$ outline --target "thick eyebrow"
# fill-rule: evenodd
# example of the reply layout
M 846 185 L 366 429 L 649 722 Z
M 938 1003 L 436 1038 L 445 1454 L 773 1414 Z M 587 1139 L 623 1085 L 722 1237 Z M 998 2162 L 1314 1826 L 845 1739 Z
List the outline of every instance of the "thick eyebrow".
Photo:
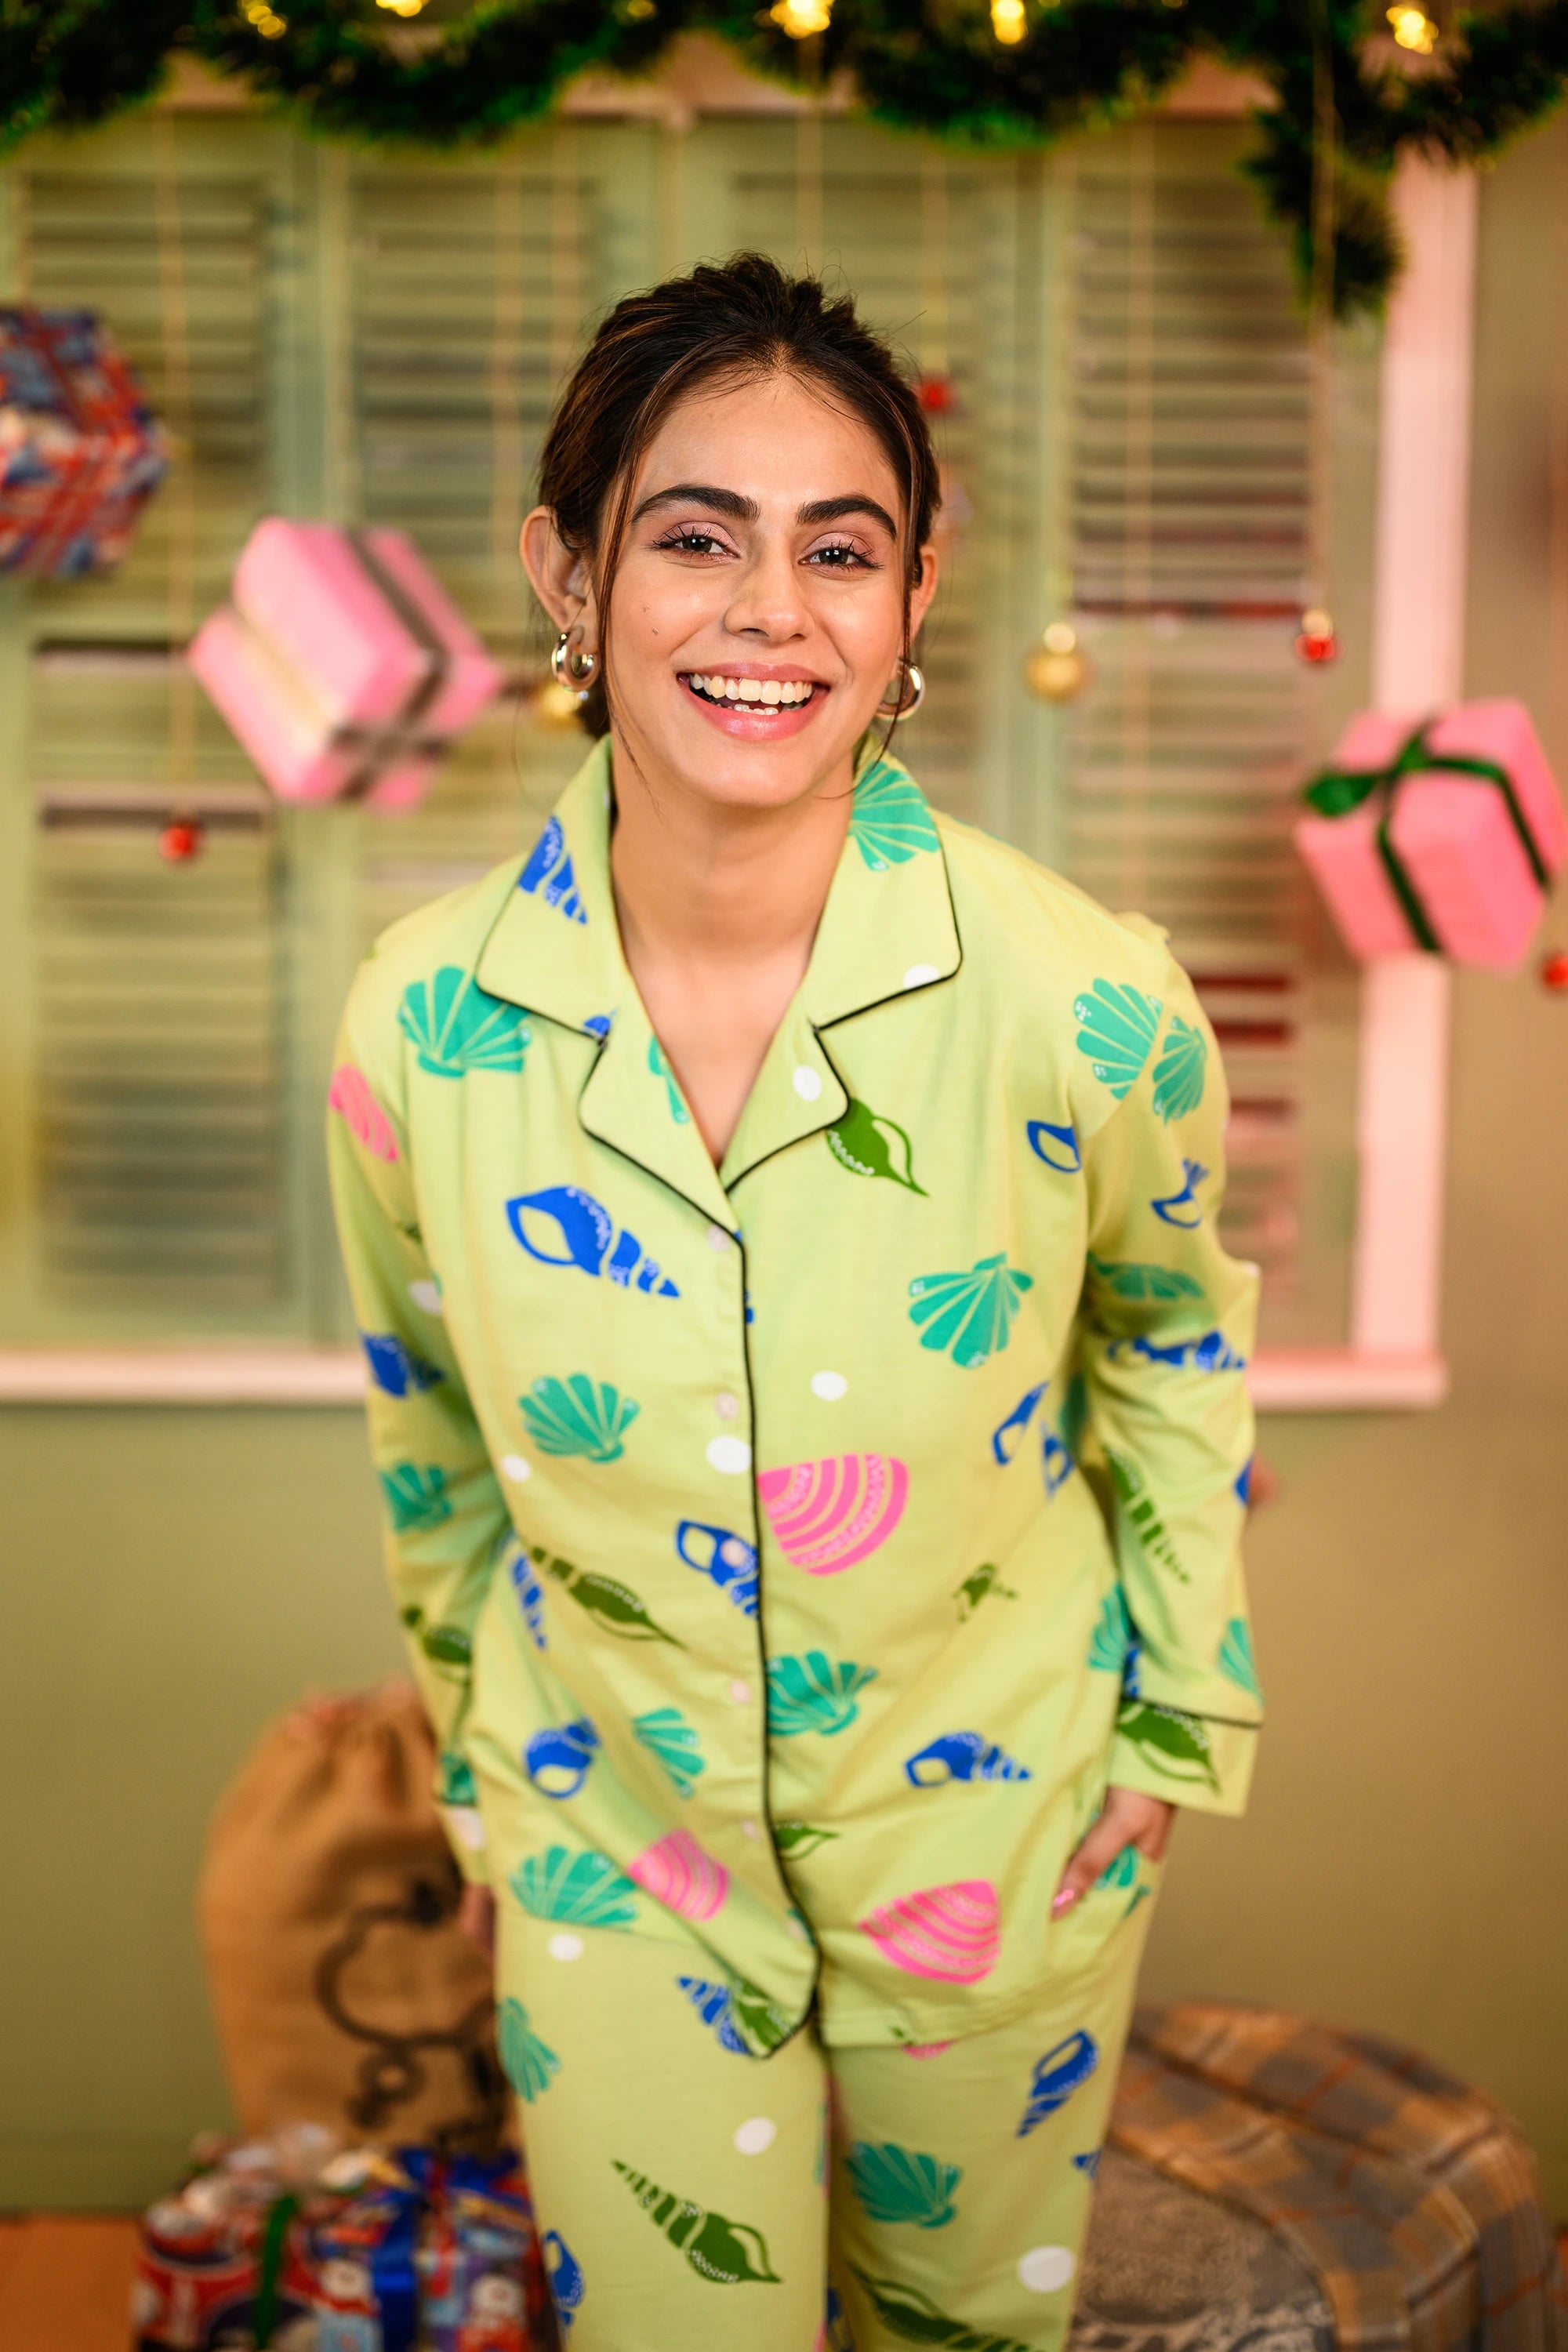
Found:
M 899 534 L 895 520 L 879 503 L 866 494 L 852 494 L 804 505 L 797 510 L 797 521 L 805 527 L 823 525 L 854 514 L 866 515 L 881 523 L 895 541 Z
M 649 515 L 676 505 L 700 505 L 739 522 L 754 522 L 760 519 L 760 509 L 756 502 L 736 491 L 698 483 L 682 483 L 661 490 L 642 500 L 630 520 L 633 526 Z M 804 505 L 796 511 L 799 525 L 816 528 L 858 513 L 879 522 L 896 541 L 899 528 L 883 506 L 867 494 L 850 494 Z

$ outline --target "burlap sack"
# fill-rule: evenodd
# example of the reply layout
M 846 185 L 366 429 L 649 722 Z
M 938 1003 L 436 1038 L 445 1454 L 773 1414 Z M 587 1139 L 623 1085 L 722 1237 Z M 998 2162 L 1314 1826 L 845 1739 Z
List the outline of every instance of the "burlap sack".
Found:
M 260 2136 L 305 2121 L 331 2125 L 355 2143 L 426 2143 L 448 2151 L 490 2152 L 506 2125 L 507 2094 L 492 2045 L 492 1988 L 489 1962 L 455 1922 L 461 1886 L 432 1799 L 433 1745 L 413 1686 L 396 1682 L 369 1694 L 310 1701 L 270 1727 L 247 1759 L 214 1819 L 198 1897 L 201 1931 L 226 2067 L 245 2131 Z

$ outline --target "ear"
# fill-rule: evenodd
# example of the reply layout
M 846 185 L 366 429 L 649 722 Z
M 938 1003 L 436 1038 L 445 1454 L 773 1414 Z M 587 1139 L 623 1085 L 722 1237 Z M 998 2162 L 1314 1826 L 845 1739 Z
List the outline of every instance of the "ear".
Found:
M 934 595 L 938 580 L 939 563 L 934 547 L 929 544 L 920 550 L 920 572 L 910 593 L 909 634 L 911 643 L 916 637 Z
M 520 541 L 520 557 L 535 594 L 557 631 L 572 632 L 580 628 L 585 650 L 596 649 L 596 613 L 591 569 L 587 557 L 569 547 L 561 536 L 552 509 L 542 506 L 535 508 L 523 521 Z

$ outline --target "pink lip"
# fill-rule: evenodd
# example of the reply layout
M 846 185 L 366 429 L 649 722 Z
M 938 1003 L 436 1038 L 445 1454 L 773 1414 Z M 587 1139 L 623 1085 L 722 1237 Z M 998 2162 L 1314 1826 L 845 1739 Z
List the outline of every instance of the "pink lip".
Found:
M 685 697 L 719 730 L 737 740 L 763 741 L 786 740 L 800 732 L 826 700 L 830 690 L 820 681 L 795 669 L 748 665 L 726 667 L 723 676 L 776 679 L 781 683 L 811 683 L 819 688 L 807 702 L 788 707 L 750 703 L 715 703 L 694 692 L 686 675 L 679 679 Z

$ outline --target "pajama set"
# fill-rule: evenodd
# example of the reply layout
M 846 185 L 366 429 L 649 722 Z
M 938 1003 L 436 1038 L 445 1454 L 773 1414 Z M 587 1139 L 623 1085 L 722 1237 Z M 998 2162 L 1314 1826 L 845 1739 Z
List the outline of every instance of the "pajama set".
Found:
M 342 1236 L 371 1376 L 370 1417 L 397 1605 L 443 1752 L 440 1795 L 462 1867 L 499 1897 L 499 2047 L 520 2099 L 546 2254 L 568 2352 L 1057 2351 L 1158 1874 L 1130 1847 L 1061 1921 L 1049 1909 L 1061 1868 L 1114 1782 L 1223 1813 L 1243 1805 L 1260 1711 L 1241 1575 L 1255 1280 L 1215 1240 L 1226 1096 L 1209 1027 L 1158 931 L 1100 908 L 1005 845 L 935 814 L 899 763 L 869 747 L 808 969 L 716 1171 L 623 961 L 610 882 L 611 758 L 597 747 L 525 856 L 394 927 L 355 980 L 331 1087 L 331 1151 Z

